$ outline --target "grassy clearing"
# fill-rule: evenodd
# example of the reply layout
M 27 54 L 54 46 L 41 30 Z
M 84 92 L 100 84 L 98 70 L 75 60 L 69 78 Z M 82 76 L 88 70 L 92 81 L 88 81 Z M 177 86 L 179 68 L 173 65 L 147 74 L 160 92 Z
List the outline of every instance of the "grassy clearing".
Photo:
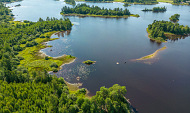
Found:
M 24 24 L 28 24 L 20 21 L 10 21 L 8 22 L 16 26 L 16 24 L 22 24 L 20 25 Z
M 159 51 L 165 50 L 167 47 L 165 46 L 157 50 L 153 53 L 149 55 L 142 57 L 138 59 L 135 60 L 146 60 L 150 59 L 155 58 Z
M 124 0 L 115 0 L 112 2 L 124 2 Z
M 46 55 L 45 55 L 41 53 L 39 53 L 40 50 L 48 46 L 43 45 L 42 42 L 50 41 L 51 40 L 48 38 L 38 38 L 34 40 L 39 44 L 36 46 L 30 47 L 26 47 L 24 50 L 19 52 L 18 56 L 20 56 L 24 58 L 25 59 L 20 61 L 20 65 L 18 66 L 26 66 L 24 67 L 28 68 L 29 72 L 33 71 L 34 70 L 41 70 L 45 69 L 49 71 L 54 71 L 52 70 L 56 68 L 54 67 L 49 66 L 54 63 L 56 63 L 58 65 L 57 69 L 60 69 L 60 66 L 65 63 L 68 63 L 74 60 L 76 58 L 70 55 L 66 55 L 59 57 L 55 58 L 49 57 L 47 61 L 45 58 Z M 56 32 L 55 30 L 54 32 L 43 34 L 46 35 L 51 36 L 52 34 Z M 21 47 L 25 47 L 25 44 L 22 44 Z M 54 40 L 55 39 L 50 39 L 52 40 Z

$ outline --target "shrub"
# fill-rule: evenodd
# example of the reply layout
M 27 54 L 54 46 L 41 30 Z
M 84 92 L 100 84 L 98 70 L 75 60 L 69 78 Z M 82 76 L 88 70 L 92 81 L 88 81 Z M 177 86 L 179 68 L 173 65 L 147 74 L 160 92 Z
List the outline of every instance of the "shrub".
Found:
M 20 56 L 18 56 L 16 57 L 20 60 L 23 60 L 24 58 Z
M 58 72 L 58 69 L 56 68 L 52 68 L 53 73 L 54 72 Z
M 45 60 L 48 60 L 50 58 L 47 56 L 45 56 Z
M 53 68 L 53 67 L 58 68 L 58 66 L 55 62 L 51 64 L 50 67 Z
M 40 37 L 40 34 L 37 34 L 34 36 L 39 37 Z
M 88 60 L 86 61 L 85 61 L 82 63 L 89 64 L 89 65 L 95 63 L 95 61 Z
M 45 38 L 45 36 L 43 35 L 41 35 L 40 38 Z
M 24 39 L 19 42 L 22 44 L 26 44 L 27 41 Z
M 25 23 L 29 23 L 31 21 L 26 20 L 22 21 Z

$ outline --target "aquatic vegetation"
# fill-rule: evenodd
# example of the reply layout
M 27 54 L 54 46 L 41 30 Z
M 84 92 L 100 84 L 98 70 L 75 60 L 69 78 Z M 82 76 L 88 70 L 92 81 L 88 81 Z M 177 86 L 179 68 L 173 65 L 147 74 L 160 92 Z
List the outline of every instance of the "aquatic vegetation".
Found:
M 91 64 L 94 64 L 96 61 L 87 60 L 87 61 L 82 62 L 89 65 Z

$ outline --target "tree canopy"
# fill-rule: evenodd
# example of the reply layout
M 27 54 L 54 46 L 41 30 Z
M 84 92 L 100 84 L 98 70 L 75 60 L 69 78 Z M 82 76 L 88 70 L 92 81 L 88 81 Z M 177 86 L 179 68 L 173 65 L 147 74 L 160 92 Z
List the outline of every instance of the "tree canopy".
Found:
M 188 35 L 190 32 L 190 28 L 187 26 L 179 25 L 178 23 L 174 23 L 167 21 L 159 21 L 153 20 L 155 21 L 151 24 L 149 24 L 147 29 L 149 34 L 149 37 L 152 39 L 154 39 L 158 41 L 163 41 L 167 39 L 169 38 L 165 36 L 165 33 L 170 33 L 178 35 Z
M 178 22 L 179 20 L 180 15 L 179 14 L 175 14 L 173 15 L 169 18 L 170 20 L 170 21 L 174 22 Z

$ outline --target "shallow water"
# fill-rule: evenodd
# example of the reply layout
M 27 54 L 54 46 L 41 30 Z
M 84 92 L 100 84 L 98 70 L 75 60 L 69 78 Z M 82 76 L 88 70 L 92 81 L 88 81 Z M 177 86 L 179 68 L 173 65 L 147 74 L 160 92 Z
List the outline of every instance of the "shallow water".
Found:
M 83 83 L 83 87 L 87 88 L 90 92 L 90 95 L 94 95 L 97 90 L 102 86 L 110 87 L 114 84 L 119 84 L 127 87 L 127 96 L 134 107 L 138 109 L 139 112 L 146 113 L 189 113 L 190 91 L 190 72 L 189 68 L 190 64 L 190 53 L 189 49 L 190 45 L 190 37 L 173 41 L 169 41 L 166 43 L 158 44 L 150 41 L 147 36 L 146 27 L 155 20 L 168 20 L 171 15 L 178 13 L 181 15 L 179 23 L 181 24 L 190 26 L 190 6 L 176 6 L 164 3 L 161 3 L 156 5 L 133 5 L 128 8 L 132 14 L 140 14 L 140 18 L 131 17 L 127 19 L 104 18 L 90 17 L 81 18 L 75 17 L 69 17 L 74 25 L 70 34 L 64 34 L 64 36 L 60 35 L 60 39 L 49 42 L 47 43 L 54 47 L 41 50 L 52 57 L 60 56 L 64 54 L 72 55 L 77 57 L 77 60 L 73 63 L 68 65 L 64 65 L 62 70 L 57 73 L 57 76 L 62 76 L 68 81 L 72 83 L 78 82 Z M 40 17 L 45 19 L 48 15 L 50 17 L 63 18 L 60 14 L 61 8 L 66 5 L 63 1 L 43 0 L 25 0 L 19 3 L 22 6 L 18 7 L 12 7 L 15 20 L 24 20 L 37 21 Z M 167 50 L 160 51 L 156 58 L 147 62 L 132 62 L 131 59 L 139 58 L 152 53 L 163 46 L 167 46 Z M 141 12 L 141 10 L 145 8 L 151 8 L 156 6 L 166 6 L 168 10 L 164 13 Z M 101 7 L 112 8 L 123 7 L 123 3 L 86 3 L 90 5 L 97 5 Z M 83 61 L 88 59 L 91 60 L 96 61 L 96 64 L 88 66 L 82 63 Z M 7 6 L 14 6 L 18 3 L 12 3 Z M 79 76 L 80 77 L 79 81 L 75 78 Z M 58 35 L 54 35 L 51 37 L 58 37 Z M 119 61 L 119 65 L 115 63 Z

